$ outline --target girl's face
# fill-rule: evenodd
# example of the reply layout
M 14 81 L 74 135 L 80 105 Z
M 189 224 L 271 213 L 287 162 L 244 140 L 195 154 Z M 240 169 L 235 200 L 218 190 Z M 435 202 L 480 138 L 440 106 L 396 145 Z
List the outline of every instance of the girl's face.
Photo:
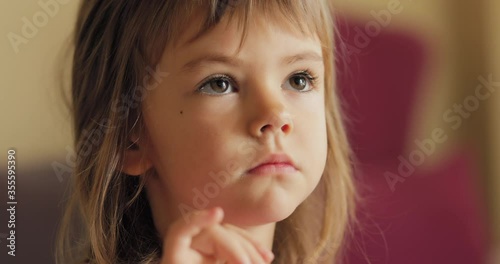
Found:
M 223 19 L 217 26 L 193 42 L 188 42 L 197 32 L 199 22 L 188 25 L 176 46 L 167 46 L 162 57 L 159 67 L 169 73 L 156 88 L 150 91 L 143 104 L 143 115 L 147 133 L 146 155 L 156 174 L 148 179 L 146 187 L 156 221 L 170 221 L 193 209 L 202 209 L 219 206 L 225 210 L 225 222 L 244 226 L 257 225 L 279 221 L 289 216 L 295 209 L 315 188 L 324 170 L 327 152 L 327 144 L 324 102 L 324 68 L 321 45 L 317 38 L 294 33 L 286 28 L 263 20 L 257 21 L 249 26 L 246 38 L 239 50 L 242 31 L 235 24 Z M 248 171 L 267 156 L 275 153 L 285 153 L 296 164 L 296 171 L 256 175 Z

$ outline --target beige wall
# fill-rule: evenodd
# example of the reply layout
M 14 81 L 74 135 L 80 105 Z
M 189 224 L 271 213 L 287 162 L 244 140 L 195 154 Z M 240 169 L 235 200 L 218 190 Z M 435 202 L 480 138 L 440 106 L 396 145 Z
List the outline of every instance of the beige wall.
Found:
M 58 56 L 63 50 L 63 44 L 68 37 L 73 26 L 78 4 L 78 0 L 43 0 L 39 2 L 51 4 L 45 7 L 41 6 L 37 1 L 0 1 L 0 20 L 2 40 L 0 44 L 1 60 L 0 65 L 1 79 L 1 93 L 0 100 L 2 128 L 0 134 L 1 157 L 4 161 L 6 149 L 14 146 L 17 150 L 18 163 L 23 165 L 53 160 L 57 156 L 63 155 L 65 146 L 70 144 L 70 134 L 68 116 L 61 102 L 59 89 L 56 82 L 56 72 L 54 68 L 61 65 Z M 25 26 L 23 19 L 27 19 L 34 27 Z M 12 44 L 11 40 L 20 41 L 17 46 Z
M 402 7 L 402 11 L 396 15 L 393 16 L 389 27 L 394 28 L 402 27 L 406 29 L 409 27 L 414 29 L 428 31 L 429 29 L 438 30 L 438 31 L 444 29 L 446 25 L 443 22 L 443 18 L 442 13 L 445 6 L 444 1 L 420 0 L 421 1 L 405 0 L 335 0 L 335 6 L 344 13 L 349 13 L 349 15 L 353 15 L 365 19 L 370 17 L 370 13 L 372 10 L 376 12 L 380 10 L 387 9 L 392 2 Z

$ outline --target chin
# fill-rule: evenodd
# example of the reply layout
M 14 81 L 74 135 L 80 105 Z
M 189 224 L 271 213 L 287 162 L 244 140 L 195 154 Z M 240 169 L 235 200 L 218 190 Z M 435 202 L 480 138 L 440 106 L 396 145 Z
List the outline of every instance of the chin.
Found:
M 257 202 L 247 203 L 239 203 L 231 209 L 224 209 L 228 212 L 225 218 L 229 223 L 240 226 L 255 226 L 278 222 L 283 220 L 290 216 L 295 210 L 299 204 L 296 200 L 286 195 L 279 197 L 273 197 L 269 199 L 262 199 Z

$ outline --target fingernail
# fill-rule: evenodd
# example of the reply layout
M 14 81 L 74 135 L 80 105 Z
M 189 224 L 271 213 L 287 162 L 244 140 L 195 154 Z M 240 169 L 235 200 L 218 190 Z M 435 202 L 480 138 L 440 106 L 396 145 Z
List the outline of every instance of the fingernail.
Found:
M 274 259 L 274 255 L 272 251 L 266 248 L 261 245 L 258 245 L 259 250 L 264 253 L 265 257 L 267 261 L 270 261 Z
M 249 258 L 243 258 L 242 261 L 243 264 L 252 264 L 252 263 Z
M 269 261 L 273 260 L 274 258 L 274 253 L 273 255 L 272 251 L 267 250 L 267 257 Z
M 214 215 L 220 214 L 220 213 L 222 209 L 219 207 L 215 207 L 211 209 L 211 214 Z
M 198 215 L 202 217 L 209 217 L 213 215 L 214 213 L 214 208 L 210 208 L 212 209 L 206 209 L 195 213 L 195 215 Z
M 206 212 L 207 216 L 212 217 L 216 216 L 221 214 L 222 211 L 220 207 L 216 207 L 212 208 L 207 211 Z

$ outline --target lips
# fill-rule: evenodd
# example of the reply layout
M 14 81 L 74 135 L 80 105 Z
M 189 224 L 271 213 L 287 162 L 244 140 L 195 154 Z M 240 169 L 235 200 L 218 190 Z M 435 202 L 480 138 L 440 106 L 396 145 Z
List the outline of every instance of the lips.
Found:
M 297 168 L 292 159 L 289 158 L 289 156 L 283 153 L 278 153 L 276 154 L 270 154 L 266 156 L 262 159 L 253 167 L 247 172 L 250 174 L 262 175 L 265 174 L 278 174 L 293 173 L 297 171 Z

